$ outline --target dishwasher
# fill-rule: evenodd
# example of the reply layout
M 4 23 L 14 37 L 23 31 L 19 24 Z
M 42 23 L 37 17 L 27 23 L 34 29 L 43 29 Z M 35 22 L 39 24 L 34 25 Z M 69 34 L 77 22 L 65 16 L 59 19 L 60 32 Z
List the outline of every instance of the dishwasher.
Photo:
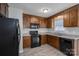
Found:
M 74 40 L 73 39 L 61 38 L 60 39 L 60 51 L 69 56 L 73 56 L 74 55 L 73 51 L 74 47 Z

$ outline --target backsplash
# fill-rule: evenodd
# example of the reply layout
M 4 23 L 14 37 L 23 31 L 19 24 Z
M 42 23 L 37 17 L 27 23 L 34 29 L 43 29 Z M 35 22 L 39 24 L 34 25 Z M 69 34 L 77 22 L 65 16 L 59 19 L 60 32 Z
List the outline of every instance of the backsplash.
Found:
M 27 28 L 23 30 L 23 33 L 29 33 L 29 31 L 38 31 L 39 33 L 42 32 L 48 32 L 48 30 L 49 29 L 45 28 L 34 29 Z
M 66 27 L 65 30 L 65 32 L 75 34 L 79 34 L 79 27 Z
M 29 33 L 29 31 L 38 31 L 39 33 L 52 32 L 60 32 L 64 33 L 73 34 L 79 35 L 79 27 L 65 27 L 64 30 L 56 30 L 49 28 L 50 29 L 46 28 L 42 28 L 36 29 L 31 29 L 29 28 L 23 29 L 23 34 L 27 33 L 28 35 Z

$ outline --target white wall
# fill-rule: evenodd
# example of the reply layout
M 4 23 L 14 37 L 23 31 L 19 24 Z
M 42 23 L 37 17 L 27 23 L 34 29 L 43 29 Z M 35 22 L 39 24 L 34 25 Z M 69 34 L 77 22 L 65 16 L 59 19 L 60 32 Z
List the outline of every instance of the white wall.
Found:
M 9 18 L 14 18 L 19 19 L 20 28 L 21 32 L 21 38 L 19 48 L 19 52 L 22 53 L 23 51 L 23 42 L 22 35 L 23 25 L 23 21 L 22 21 L 23 19 L 22 15 L 23 13 L 21 9 L 13 8 L 15 7 L 9 7 Z

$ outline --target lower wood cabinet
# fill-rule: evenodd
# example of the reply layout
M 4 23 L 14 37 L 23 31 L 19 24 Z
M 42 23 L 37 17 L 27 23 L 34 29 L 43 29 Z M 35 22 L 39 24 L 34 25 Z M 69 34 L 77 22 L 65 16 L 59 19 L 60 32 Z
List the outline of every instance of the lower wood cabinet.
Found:
M 41 36 L 40 40 L 41 38 L 41 45 L 47 44 L 51 45 L 51 46 L 56 48 L 59 49 L 59 38 L 55 36 L 47 35 L 41 35 L 40 38 Z M 26 48 L 31 47 L 31 36 L 24 36 L 23 39 L 23 48 Z
M 41 35 L 41 45 L 46 44 L 47 44 L 47 35 Z
M 23 48 L 26 48 L 31 47 L 31 36 L 24 36 L 23 39 Z
M 55 36 L 52 36 L 48 35 L 47 38 L 47 43 L 53 47 L 57 48 L 58 50 L 59 48 L 59 38 Z

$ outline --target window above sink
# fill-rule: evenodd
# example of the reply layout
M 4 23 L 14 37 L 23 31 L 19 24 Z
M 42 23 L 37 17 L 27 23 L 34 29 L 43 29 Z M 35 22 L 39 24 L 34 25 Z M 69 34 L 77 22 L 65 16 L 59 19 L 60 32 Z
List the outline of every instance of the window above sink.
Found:
M 57 31 L 63 31 L 64 30 L 63 21 L 64 23 L 63 18 L 64 17 L 58 17 L 54 19 L 54 30 Z

